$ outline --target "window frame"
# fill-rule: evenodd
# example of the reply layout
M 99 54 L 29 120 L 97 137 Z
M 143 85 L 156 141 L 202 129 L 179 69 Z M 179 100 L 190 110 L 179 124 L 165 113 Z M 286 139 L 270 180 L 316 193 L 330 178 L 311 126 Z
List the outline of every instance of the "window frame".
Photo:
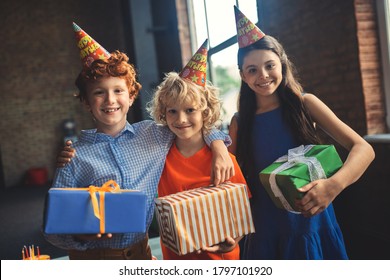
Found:
M 230 47 L 238 43 L 237 39 L 236 30 L 231 37 L 226 36 L 224 40 L 216 45 L 212 46 L 210 44 L 208 51 L 208 68 L 207 79 L 216 85 L 217 74 L 215 72 L 218 66 L 214 66 L 213 60 L 213 56 L 228 49 Z M 202 1 L 200 0 L 187 0 L 188 13 L 189 13 L 190 36 L 192 44 L 192 52 L 194 52 L 198 46 L 198 42 L 197 33 L 195 30 L 195 15 L 194 11 L 195 9 L 193 3 L 195 1 Z M 213 42 L 213 38 L 210 38 L 209 24 L 209 20 L 208 18 L 210 15 L 207 10 L 207 1 L 214 1 L 212 0 L 203 0 L 205 27 L 206 35 L 209 40 Z M 222 117 L 221 129 L 226 133 L 228 128 L 230 121 L 226 123 L 227 119 L 229 119 L 229 112 L 227 115 Z M 259 18 L 259 11 L 258 6 L 259 4 L 257 0 L 252 0 L 255 5 L 256 9 L 257 18 Z M 240 0 L 235 0 L 235 5 L 240 8 L 239 4 Z M 233 5 L 232 7 L 232 14 L 233 12 Z M 234 17 L 231 19 L 234 20 Z M 238 72 L 238 66 L 237 69 Z

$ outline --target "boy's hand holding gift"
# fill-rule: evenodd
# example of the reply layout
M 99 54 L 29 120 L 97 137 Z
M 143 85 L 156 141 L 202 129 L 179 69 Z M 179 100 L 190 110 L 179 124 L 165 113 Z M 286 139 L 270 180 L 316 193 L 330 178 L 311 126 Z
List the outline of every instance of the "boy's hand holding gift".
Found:
M 83 241 L 93 241 L 104 240 L 112 238 L 112 233 L 101 234 L 99 233 L 97 234 L 86 234 L 74 235 L 74 237 L 76 240 Z
M 229 236 L 227 237 L 226 237 L 225 241 L 210 247 L 205 247 L 201 249 L 201 250 L 213 253 L 226 253 L 232 251 L 238 244 L 238 243 L 242 238 L 242 236 L 235 238 L 235 239 Z

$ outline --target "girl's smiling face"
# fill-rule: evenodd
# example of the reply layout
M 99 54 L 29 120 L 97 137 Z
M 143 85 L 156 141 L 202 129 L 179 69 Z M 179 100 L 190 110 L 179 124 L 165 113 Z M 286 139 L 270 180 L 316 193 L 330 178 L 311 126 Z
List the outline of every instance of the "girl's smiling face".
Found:
M 240 72 L 242 80 L 247 83 L 250 88 L 259 96 L 268 96 L 273 94 L 276 90 L 280 84 L 282 80 L 282 66 L 279 58 L 273 51 L 269 50 L 252 50 L 247 54 L 243 60 L 242 70 Z
M 124 79 L 117 77 L 113 77 L 109 76 L 100 78 L 93 82 L 87 85 L 87 99 L 84 101 L 87 108 L 92 114 L 96 122 L 97 131 L 105 133 L 114 136 L 118 133 L 125 127 L 127 119 L 127 114 L 130 107 L 133 103 L 135 97 L 130 97 L 128 88 Z

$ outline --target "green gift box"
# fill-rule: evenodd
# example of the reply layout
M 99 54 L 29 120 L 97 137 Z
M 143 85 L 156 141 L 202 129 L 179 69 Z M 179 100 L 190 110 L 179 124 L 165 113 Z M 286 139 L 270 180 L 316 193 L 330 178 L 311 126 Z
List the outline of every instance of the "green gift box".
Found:
M 342 167 L 343 163 L 333 145 L 301 145 L 301 146 L 288 150 L 288 154 L 281 157 L 260 172 L 259 176 L 262 184 L 277 207 L 298 213 L 295 204 L 295 199 L 300 199 L 305 195 L 297 190 L 298 189 L 317 179 L 322 179 L 330 177 Z

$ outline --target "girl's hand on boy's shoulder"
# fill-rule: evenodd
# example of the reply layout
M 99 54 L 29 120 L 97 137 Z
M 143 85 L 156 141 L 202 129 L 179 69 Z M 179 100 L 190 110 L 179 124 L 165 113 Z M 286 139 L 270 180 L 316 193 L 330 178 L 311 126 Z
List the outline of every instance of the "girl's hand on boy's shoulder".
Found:
M 70 140 L 68 140 L 63 148 L 57 157 L 56 167 L 64 167 L 68 163 L 72 160 L 71 159 L 75 157 L 76 151 L 75 149 L 71 147 L 72 143 Z
M 304 217 L 311 217 L 316 215 L 324 211 L 329 205 L 337 196 L 340 192 L 339 188 L 333 184 L 331 179 L 320 179 L 312 182 L 298 189 L 299 192 L 306 193 L 302 199 L 296 201 L 296 206 Z

